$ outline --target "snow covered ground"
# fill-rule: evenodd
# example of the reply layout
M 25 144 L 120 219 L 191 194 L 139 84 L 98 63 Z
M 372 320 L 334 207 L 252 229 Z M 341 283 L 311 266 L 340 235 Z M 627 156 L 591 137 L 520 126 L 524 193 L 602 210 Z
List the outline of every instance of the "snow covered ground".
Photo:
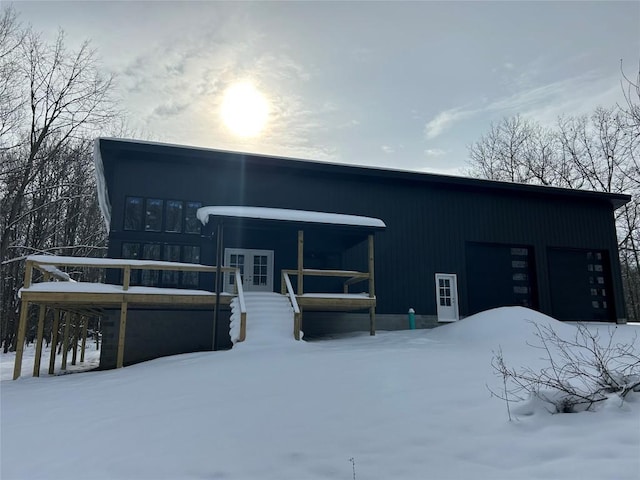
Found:
M 510 366 L 540 365 L 539 353 L 524 344 L 533 339 L 531 320 L 551 323 L 561 335 L 573 335 L 574 328 L 520 307 L 493 310 L 434 330 L 380 332 L 374 338 L 362 333 L 313 343 L 273 338 L 273 346 L 244 344 L 231 351 L 189 354 L 161 359 L 117 370 L 5 381 L 5 363 L 13 364 L 11 356 L 2 356 L 0 478 L 8 479 L 353 479 L 375 479 L 640 479 L 640 394 L 622 406 L 618 401 L 605 402 L 596 412 L 552 415 L 542 410 L 509 423 L 504 402 L 491 397 L 486 385 L 498 388 L 501 382 L 491 370 L 492 351 L 500 346 Z M 615 334 L 619 341 L 629 341 L 640 325 L 618 326 Z M 25 359 L 25 374 L 29 372 L 33 354 Z

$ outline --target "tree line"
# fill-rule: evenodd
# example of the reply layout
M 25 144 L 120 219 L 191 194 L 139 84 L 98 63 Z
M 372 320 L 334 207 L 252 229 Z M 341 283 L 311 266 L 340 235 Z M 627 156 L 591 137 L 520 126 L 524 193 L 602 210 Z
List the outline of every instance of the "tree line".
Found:
M 622 76 L 621 86 L 625 101 L 618 105 L 596 108 L 591 114 L 578 116 L 561 116 L 553 126 L 546 126 L 518 115 L 503 120 L 491 126 L 488 132 L 469 147 L 468 175 L 494 180 L 615 193 L 630 194 L 633 200 L 615 212 L 620 257 L 627 308 L 627 319 L 640 322 L 640 71 L 634 79 L 627 77 L 621 68 Z
M 92 154 L 94 137 L 117 124 L 121 116 L 113 99 L 113 77 L 103 72 L 96 54 L 87 41 L 74 51 L 66 47 L 64 33 L 60 30 L 55 40 L 47 41 L 30 27 L 22 25 L 13 9 L 5 8 L 0 11 L 0 324 L 2 346 L 5 353 L 14 345 L 19 306 L 18 292 L 23 282 L 25 259 L 29 254 L 47 254 L 89 256 L 103 256 L 106 243 L 106 233 L 96 198 Z

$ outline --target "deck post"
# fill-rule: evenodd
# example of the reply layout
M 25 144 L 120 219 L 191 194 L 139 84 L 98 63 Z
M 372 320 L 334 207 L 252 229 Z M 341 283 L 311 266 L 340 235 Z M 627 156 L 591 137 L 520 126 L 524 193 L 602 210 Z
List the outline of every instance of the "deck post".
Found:
M 123 273 L 123 290 L 126 291 L 128 290 L 130 285 L 131 271 L 131 266 L 127 264 L 124 268 Z
M 19 321 L 17 338 L 16 341 L 16 352 L 14 366 L 13 381 L 20 377 L 21 373 L 24 345 L 26 330 L 27 317 L 28 317 L 29 302 L 22 302 Z M 27 274 L 25 272 L 25 285 L 27 284 L 26 277 Z
M 221 267 L 224 259 L 223 256 L 223 222 L 221 218 L 217 224 L 216 247 L 216 269 L 215 286 L 216 302 L 214 308 L 212 343 L 212 351 L 217 351 L 217 326 L 219 317 L 220 305 L 220 296 L 223 285 L 223 280 L 221 277 Z
M 18 326 L 18 331 L 16 341 L 16 353 L 14 365 L 13 381 L 20 377 L 21 373 L 22 363 L 24 348 L 24 341 L 26 333 L 26 327 L 28 315 L 29 302 L 21 302 L 21 308 Z M 23 288 L 29 288 L 31 285 L 33 270 L 33 262 L 28 260 L 27 259 L 25 266 L 25 273 L 23 285 Z
M 299 313 L 294 313 L 294 336 L 295 340 L 300 340 L 301 323 L 301 319 L 302 311 L 301 308 Z
M 238 341 L 241 342 L 245 341 L 246 337 L 246 316 L 247 316 L 246 312 L 241 312 L 240 332 Z
M 80 324 L 82 321 L 82 317 L 76 314 L 74 317 L 75 321 L 73 339 L 73 345 L 72 360 L 71 364 L 76 366 L 77 361 L 77 357 L 78 343 L 80 335 Z
M 37 332 L 36 343 L 36 351 L 34 360 L 33 373 L 33 377 L 39 377 L 40 371 L 41 360 L 43 340 L 44 328 L 44 324 L 46 312 L 46 306 L 41 304 L 39 307 L 39 312 Z
M 55 370 L 55 360 L 57 347 L 58 337 L 58 333 L 60 314 L 60 310 L 56 308 L 54 311 L 53 323 L 52 327 L 51 348 L 49 364 L 49 369 L 48 371 L 49 375 L 53 375 Z
M 88 316 L 83 318 L 82 329 L 82 334 L 81 355 L 80 362 L 84 364 L 87 336 L 88 320 Z
M 124 353 L 125 335 L 127 315 L 128 305 L 127 301 L 123 301 L 121 305 L 120 318 L 120 322 L 118 342 L 117 353 L 117 359 L 116 368 L 122 368 L 123 366 Z
M 71 315 L 69 311 L 66 311 L 64 316 L 65 322 L 63 337 L 63 344 L 62 359 L 61 370 L 67 370 L 67 363 L 69 340 L 69 334 Z
M 370 298 L 375 298 L 375 289 L 374 266 L 374 237 L 372 233 L 368 237 L 368 258 L 369 280 L 369 294 Z M 371 306 L 370 309 L 370 335 L 375 335 L 375 307 Z
M 304 240 L 304 231 L 299 229 L 298 234 L 298 239 L 297 274 L 297 295 L 303 295 L 303 262 Z

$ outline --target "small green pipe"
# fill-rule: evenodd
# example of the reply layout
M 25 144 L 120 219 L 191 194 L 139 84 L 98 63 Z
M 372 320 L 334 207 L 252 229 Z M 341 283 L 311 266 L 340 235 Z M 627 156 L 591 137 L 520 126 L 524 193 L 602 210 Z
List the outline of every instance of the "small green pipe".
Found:
M 410 329 L 413 330 L 416 328 L 415 325 L 415 312 L 413 308 L 410 308 L 408 313 L 409 325 Z

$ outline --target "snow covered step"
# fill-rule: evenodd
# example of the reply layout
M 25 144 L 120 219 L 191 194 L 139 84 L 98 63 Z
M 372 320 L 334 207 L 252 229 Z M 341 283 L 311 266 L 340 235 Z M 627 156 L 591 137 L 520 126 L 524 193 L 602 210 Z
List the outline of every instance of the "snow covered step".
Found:
M 289 344 L 294 339 L 293 334 L 294 313 L 289 300 L 286 296 L 271 292 L 245 292 L 244 299 L 247 315 L 246 335 L 245 344 L 267 346 L 285 343 Z M 235 298 L 231 303 L 232 313 L 230 330 L 231 338 L 235 345 L 239 337 L 240 323 L 239 299 Z

